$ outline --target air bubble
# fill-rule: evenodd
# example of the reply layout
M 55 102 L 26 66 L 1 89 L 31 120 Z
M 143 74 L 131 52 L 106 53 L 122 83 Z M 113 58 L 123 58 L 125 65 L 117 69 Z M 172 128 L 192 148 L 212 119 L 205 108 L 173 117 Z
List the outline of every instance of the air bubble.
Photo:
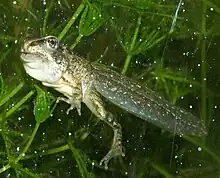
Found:
M 199 148 L 197 149 L 199 152 L 203 150 L 202 149 L 201 147 L 197 147 Z

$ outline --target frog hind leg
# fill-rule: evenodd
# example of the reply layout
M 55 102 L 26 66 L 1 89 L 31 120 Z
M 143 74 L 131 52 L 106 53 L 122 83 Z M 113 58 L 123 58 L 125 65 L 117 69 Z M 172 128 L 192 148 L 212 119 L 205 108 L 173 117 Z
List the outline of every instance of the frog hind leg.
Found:
M 112 114 L 105 109 L 105 106 L 102 100 L 100 95 L 94 90 L 90 90 L 89 92 L 87 91 L 85 97 L 84 95 L 83 101 L 92 112 L 100 119 L 106 123 L 113 129 L 114 135 L 111 148 L 108 153 L 107 153 L 103 159 L 102 158 L 99 164 L 102 165 L 104 165 L 105 169 L 108 169 L 108 163 L 113 157 L 120 156 L 125 156 L 124 152 L 122 150 L 122 128 L 121 126 L 113 116 L 113 114 Z

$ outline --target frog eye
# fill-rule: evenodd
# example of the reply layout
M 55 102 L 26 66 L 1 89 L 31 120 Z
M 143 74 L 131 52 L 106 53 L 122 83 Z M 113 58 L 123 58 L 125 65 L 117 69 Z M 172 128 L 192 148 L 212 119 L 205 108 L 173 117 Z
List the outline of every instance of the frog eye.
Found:
M 59 40 L 55 37 L 51 37 L 46 39 L 46 44 L 48 49 L 52 49 L 53 50 L 58 48 L 59 44 Z

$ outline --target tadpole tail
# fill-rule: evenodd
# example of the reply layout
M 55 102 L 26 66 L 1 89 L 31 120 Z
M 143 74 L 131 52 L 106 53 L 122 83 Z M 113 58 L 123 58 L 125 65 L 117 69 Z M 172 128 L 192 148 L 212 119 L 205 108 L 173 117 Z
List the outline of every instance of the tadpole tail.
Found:
M 131 113 L 136 116 L 153 124 L 163 129 L 179 134 L 185 134 L 190 135 L 201 136 L 207 134 L 204 127 L 199 119 L 189 112 L 185 110 L 171 104 L 163 98 L 153 91 L 149 89 L 145 89 L 136 83 L 132 81 L 128 78 L 117 73 L 107 68 L 104 68 L 100 65 L 94 65 L 95 84 L 94 85 L 97 91 L 103 96 L 116 105 Z

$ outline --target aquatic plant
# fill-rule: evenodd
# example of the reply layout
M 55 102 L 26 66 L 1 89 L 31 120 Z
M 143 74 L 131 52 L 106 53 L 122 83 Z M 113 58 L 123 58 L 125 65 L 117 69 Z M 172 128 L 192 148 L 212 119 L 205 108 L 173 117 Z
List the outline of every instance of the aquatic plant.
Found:
M 0 20 L 2 27 L 0 34 L 0 177 L 133 177 L 207 177 L 218 177 L 220 173 L 219 130 L 220 121 L 218 109 L 219 101 L 219 53 L 218 39 L 219 33 L 219 26 L 218 22 L 220 5 L 208 0 L 198 1 L 183 1 L 175 2 L 158 0 L 154 1 L 148 0 L 133 1 L 125 0 L 90 0 L 75 1 L 71 0 L 57 1 L 22 1 L 0 2 Z M 64 103 L 55 104 L 56 97 L 60 95 L 50 89 L 43 86 L 25 74 L 20 58 L 20 44 L 28 34 L 41 36 L 54 35 L 75 51 L 89 60 L 110 66 L 119 72 L 136 80 L 144 86 L 154 89 L 172 103 L 185 108 L 199 117 L 207 128 L 208 134 L 202 138 L 198 138 L 187 136 L 180 137 L 164 131 L 125 112 L 109 103 L 109 107 L 117 116 L 123 127 L 124 139 L 123 144 L 127 153 L 125 158 L 118 158 L 111 161 L 107 171 L 97 164 L 111 144 L 112 129 L 97 120 L 86 107 L 83 107 L 82 117 L 78 116 L 76 111 L 72 111 L 70 115 L 66 115 L 66 110 L 68 106 Z

